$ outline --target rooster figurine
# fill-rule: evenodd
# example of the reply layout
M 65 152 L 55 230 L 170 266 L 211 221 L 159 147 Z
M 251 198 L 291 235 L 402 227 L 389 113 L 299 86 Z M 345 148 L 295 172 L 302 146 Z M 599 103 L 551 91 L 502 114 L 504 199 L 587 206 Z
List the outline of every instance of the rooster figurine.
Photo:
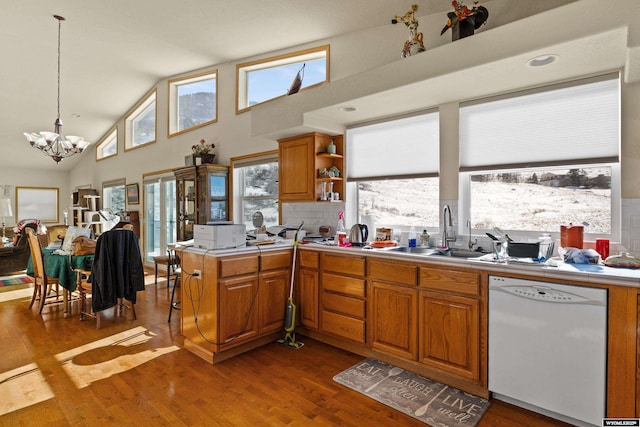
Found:
M 470 9 L 461 2 L 455 0 L 451 2 L 455 11 L 447 13 L 448 21 L 441 31 L 441 36 L 450 28 L 454 29 L 456 26 L 460 27 L 465 20 L 468 24 L 469 28 L 467 32 L 460 30 L 459 38 L 454 35 L 453 40 L 474 34 L 474 30 L 478 29 L 481 25 L 485 24 L 488 18 L 489 14 L 488 10 L 482 6 L 474 6 L 479 3 L 476 1 L 471 9 Z

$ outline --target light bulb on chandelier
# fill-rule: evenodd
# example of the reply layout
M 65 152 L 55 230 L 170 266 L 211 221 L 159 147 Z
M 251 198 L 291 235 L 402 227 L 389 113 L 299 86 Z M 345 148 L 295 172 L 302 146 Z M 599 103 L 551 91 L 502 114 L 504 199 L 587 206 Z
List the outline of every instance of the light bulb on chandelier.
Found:
M 62 130 L 63 124 L 60 118 L 60 70 L 61 56 L 60 41 L 61 23 L 65 18 L 58 15 L 52 15 L 58 22 L 58 63 L 57 84 L 58 88 L 57 97 L 57 117 L 54 123 L 54 132 L 43 131 L 36 133 L 24 133 L 31 146 L 41 151 L 52 158 L 57 164 L 63 159 L 78 153 L 82 153 L 91 143 L 78 136 L 65 136 Z

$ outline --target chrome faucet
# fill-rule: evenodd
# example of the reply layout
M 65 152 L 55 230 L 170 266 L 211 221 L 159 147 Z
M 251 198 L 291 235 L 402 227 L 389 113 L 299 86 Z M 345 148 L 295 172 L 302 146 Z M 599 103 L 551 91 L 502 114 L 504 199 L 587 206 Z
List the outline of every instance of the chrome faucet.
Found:
M 442 242 L 442 246 L 447 249 L 450 249 L 449 242 L 456 242 L 456 237 L 454 233 L 450 236 L 447 230 L 453 226 L 451 212 L 449 205 L 444 205 L 443 212 L 443 221 Z

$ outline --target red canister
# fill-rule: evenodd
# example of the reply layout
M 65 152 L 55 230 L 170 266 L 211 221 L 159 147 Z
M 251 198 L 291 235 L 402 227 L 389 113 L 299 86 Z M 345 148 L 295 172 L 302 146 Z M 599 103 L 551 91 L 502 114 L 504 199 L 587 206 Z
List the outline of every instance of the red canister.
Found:
M 584 227 L 581 225 L 574 225 L 570 223 L 568 226 L 561 225 L 561 246 L 565 248 L 568 247 L 580 248 L 581 250 L 583 247 L 583 237 Z
M 596 239 L 595 244 L 595 250 L 600 254 L 602 261 L 606 260 L 609 256 L 610 243 L 608 239 Z

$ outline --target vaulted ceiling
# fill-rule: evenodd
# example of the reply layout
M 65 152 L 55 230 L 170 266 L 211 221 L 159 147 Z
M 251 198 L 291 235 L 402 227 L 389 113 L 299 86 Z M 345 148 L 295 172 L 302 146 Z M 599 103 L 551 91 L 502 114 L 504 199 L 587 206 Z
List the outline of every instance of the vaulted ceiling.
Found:
M 199 68 L 233 61 L 338 35 L 389 24 L 390 17 L 407 11 L 411 3 L 385 0 L 232 0 L 121 0 L 99 1 L 73 0 L 30 0 L 7 2 L 3 5 L 4 17 L 0 30 L 0 45 L 3 57 L 0 78 L 2 85 L 0 108 L 0 166 L 16 166 L 16 159 L 26 159 L 34 167 L 56 170 L 68 170 L 76 164 L 77 158 L 66 159 L 58 165 L 29 147 L 22 132 L 52 131 L 56 113 L 57 22 L 52 15 L 60 15 L 66 18 L 62 25 L 61 116 L 66 134 L 82 136 L 94 143 L 160 79 Z M 451 0 L 414 0 L 419 6 L 419 16 L 451 11 Z M 526 8 L 540 8 L 540 0 L 502 0 L 503 7 Z M 543 0 L 551 8 L 575 0 Z

